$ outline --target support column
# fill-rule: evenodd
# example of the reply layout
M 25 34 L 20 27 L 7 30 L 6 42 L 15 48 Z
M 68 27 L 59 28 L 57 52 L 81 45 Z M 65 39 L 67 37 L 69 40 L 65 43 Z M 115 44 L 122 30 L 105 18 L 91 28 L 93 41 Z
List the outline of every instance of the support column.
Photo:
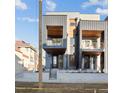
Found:
M 97 71 L 100 72 L 101 72 L 101 65 L 100 56 L 102 55 L 98 55 L 97 58 Z
M 80 68 L 84 69 L 84 56 L 82 56 L 82 67 Z
M 68 59 L 66 69 L 69 69 L 70 65 L 70 59 L 69 61 L 70 57 L 68 54 L 67 61 Z
M 66 55 L 63 55 L 63 69 L 66 69 L 66 64 L 67 62 Z

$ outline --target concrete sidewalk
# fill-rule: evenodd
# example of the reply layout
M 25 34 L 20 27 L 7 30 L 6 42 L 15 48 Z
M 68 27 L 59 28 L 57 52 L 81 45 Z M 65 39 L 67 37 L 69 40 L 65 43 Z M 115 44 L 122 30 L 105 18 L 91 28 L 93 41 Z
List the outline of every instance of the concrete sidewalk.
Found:
M 103 73 L 59 73 L 61 72 L 57 73 L 57 78 L 55 79 L 50 79 L 49 77 L 49 73 L 47 72 L 43 72 L 43 82 L 52 83 L 107 83 L 108 79 L 108 75 Z M 23 72 L 25 73 L 21 73 L 17 76 L 16 77 L 15 79 L 18 83 L 19 81 L 26 82 L 38 82 L 38 73 L 32 72 Z
M 22 73 L 21 73 L 16 76 L 15 77 L 15 81 L 29 82 L 38 82 L 38 73 L 32 72 L 24 72 Z

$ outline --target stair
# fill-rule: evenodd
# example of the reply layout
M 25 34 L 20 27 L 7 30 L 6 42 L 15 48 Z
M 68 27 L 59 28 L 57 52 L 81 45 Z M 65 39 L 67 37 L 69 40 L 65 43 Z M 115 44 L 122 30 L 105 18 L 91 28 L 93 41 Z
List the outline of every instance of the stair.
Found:
M 49 79 L 56 80 L 57 78 L 57 69 L 51 69 L 49 73 Z

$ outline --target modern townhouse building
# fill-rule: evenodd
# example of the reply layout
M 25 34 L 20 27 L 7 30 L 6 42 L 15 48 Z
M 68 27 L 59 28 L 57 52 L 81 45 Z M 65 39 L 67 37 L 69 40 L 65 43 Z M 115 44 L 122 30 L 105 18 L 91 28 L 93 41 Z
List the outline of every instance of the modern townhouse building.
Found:
M 78 24 L 77 29 L 75 35 L 75 46 L 76 44 L 75 49 L 76 49 L 75 52 L 76 67 L 81 69 L 84 70 L 88 71 L 89 69 L 89 72 L 98 72 L 107 73 L 107 67 L 108 69 L 107 64 L 108 64 L 107 61 L 107 31 L 108 33 L 107 25 L 107 21 L 103 21 L 97 20 L 98 21 L 90 20 L 80 20 Z
M 38 57 L 36 49 L 28 43 L 24 42 L 26 41 L 17 40 L 15 44 L 15 49 L 16 49 L 15 53 L 18 58 L 20 58 L 20 61 L 17 63 L 24 65 L 22 66 L 26 69 L 24 70 L 33 71 L 37 71 L 38 69 L 38 65 L 37 67 L 38 63 Z
M 83 72 L 79 74 L 86 73 L 107 73 L 107 26 L 107 21 L 101 21 L 100 19 L 100 15 L 96 14 L 81 14 L 78 12 L 47 12 L 44 16 L 43 14 L 42 34 L 42 40 L 43 46 L 42 53 L 43 53 L 42 57 L 42 61 L 45 62 L 45 69 L 49 71 L 50 73 L 50 75 L 54 72 L 53 76 L 54 74 L 55 76 L 55 71 L 61 76 L 57 71 L 65 71 L 65 73 L 69 71 L 72 72 Z M 70 77 L 72 75 L 71 73 Z

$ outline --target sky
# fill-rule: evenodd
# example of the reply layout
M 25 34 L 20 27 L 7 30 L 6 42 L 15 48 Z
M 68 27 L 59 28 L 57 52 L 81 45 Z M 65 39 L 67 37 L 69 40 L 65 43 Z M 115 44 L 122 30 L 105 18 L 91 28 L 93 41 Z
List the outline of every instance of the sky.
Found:
M 34 47 L 38 48 L 38 24 L 39 6 L 38 1 L 40 0 L 14 0 L 16 1 L 15 4 L 16 17 L 15 20 L 16 25 L 15 26 L 15 35 L 16 39 L 23 40 L 34 45 Z M 68 12 L 77 12 L 91 14 L 100 14 L 101 16 L 101 20 L 104 20 L 107 15 L 108 15 L 107 10 L 108 12 L 108 4 L 107 0 L 42 0 L 43 2 L 43 14 L 46 14 L 44 13 L 49 11 L 52 12 L 62 11 L 61 12 L 65 11 Z
M 39 8 L 39 4 L 38 0 L 16 0 L 15 5 L 16 3 L 15 7 L 16 5 L 15 10 L 15 36 L 16 40 L 23 40 L 32 45 L 36 48 L 38 48 L 38 24 Z

